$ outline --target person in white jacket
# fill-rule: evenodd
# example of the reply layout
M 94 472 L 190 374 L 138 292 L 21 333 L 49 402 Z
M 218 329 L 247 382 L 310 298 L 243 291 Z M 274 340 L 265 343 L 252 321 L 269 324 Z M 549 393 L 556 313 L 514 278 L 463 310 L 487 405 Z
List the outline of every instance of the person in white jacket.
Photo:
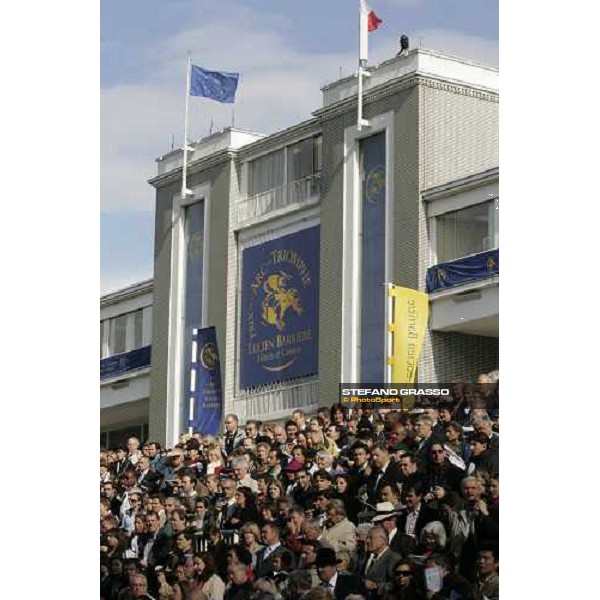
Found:
M 335 499 L 330 501 L 326 508 L 327 519 L 326 528 L 322 534 L 322 538 L 331 545 L 336 552 L 346 551 L 353 553 L 356 548 L 356 526 L 348 520 L 345 507 L 343 501 Z

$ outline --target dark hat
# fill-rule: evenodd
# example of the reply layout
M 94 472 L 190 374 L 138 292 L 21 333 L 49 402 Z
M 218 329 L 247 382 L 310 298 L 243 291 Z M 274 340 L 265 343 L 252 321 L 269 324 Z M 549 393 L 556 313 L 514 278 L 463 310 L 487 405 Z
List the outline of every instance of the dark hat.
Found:
M 198 440 L 194 438 L 191 438 L 186 444 L 186 449 L 189 450 L 193 449 L 196 450 L 200 450 L 200 444 Z
M 331 548 L 318 548 L 316 555 L 316 567 L 318 568 L 328 566 L 335 566 L 341 563 L 342 561 L 336 558 L 335 550 Z

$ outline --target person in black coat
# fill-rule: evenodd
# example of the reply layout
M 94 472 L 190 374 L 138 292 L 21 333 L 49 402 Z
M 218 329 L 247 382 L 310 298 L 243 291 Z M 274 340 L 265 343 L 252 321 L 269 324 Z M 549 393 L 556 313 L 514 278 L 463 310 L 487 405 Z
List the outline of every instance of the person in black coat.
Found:
M 421 531 L 426 524 L 432 521 L 439 520 L 439 511 L 432 508 L 423 502 L 423 495 L 420 487 L 412 485 L 404 485 L 402 497 L 406 508 L 399 515 L 396 522 L 397 526 L 397 532 L 394 538 L 394 550 L 405 557 L 416 549 Z
M 238 488 L 235 494 L 236 501 L 235 506 L 231 515 L 223 524 L 223 529 L 233 529 L 237 530 L 247 522 L 258 522 L 258 512 L 255 503 L 255 499 L 254 495 L 249 487 L 242 486 Z
M 401 479 L 401 474 L 398 464 L 392 460 L 388 449 L 384 444 L 379 443 L 372 445 L 371 452 L 371 460 L 373 469 L 367 480 L 367 492 L 369 504 L 374 505 L 377 503 L 378 493 L 384 482 L 395 486 Z
M 426 495 L 425 500 L 432 500 L 433 496 L 428 498 L 427 494 L 434 492 L 434 488 L 441 487 L 458 495 L 462 479 L 467 475 L 464 470 L 452 464 L 448 458 L 448 454 L 442 443 L 435 442 L 430 445 L 427 456 L 425 470 L 421 481 L 422 487 Z
M 490 447 L 491 446 L 490 439 L 484 432 L 473 434 L 471 441 L 471 446 L 472 450 L 468 470 L 470 474 L 475 470 L 480 470 L 489 473 L 494 473 L 499 472 L 499 462 L 498 451 Z
M 273 553 L 282 546 L 278 526 L 272 521 L 268 521 L 262 525 L 261 531 L 262 541 L 266 546 L 258 552 L 255 573 L 257 578 L 264 577 L 273 572 L 273 562 L 272 564 Z
M 425 600 L 426 596 L 420 587 L 418 574 L 415 563 L 410 559 L 406 558 L 402 558 L 393 566 L 393 581 L 392 590 L 384 598 L 384 600 Z
M 361 580 L 358 576 L 351 574 L 345 574 L 337 571 L 337 567 L 342 561 L 336 558 L 335 551 L 331 548 L 319 548 L 317 551 L 316 564 L 318 576 L 321 582 L 320 586 L 328 590 L 334 596 L 335 600 L 343 600 L 350 594 L 361 594 L 363 591 L 363 585 Z

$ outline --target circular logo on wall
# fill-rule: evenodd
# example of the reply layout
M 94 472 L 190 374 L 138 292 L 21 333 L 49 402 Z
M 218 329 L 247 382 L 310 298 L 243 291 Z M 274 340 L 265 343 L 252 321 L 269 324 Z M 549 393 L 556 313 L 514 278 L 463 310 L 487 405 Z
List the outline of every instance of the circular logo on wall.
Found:
M 385 169 L 383 165 L 378 165 L 369 172 L 366 179 L 366 196 L 367 202 L 374 204 L 378 203 L 385 188 Z
M 218 360 L 217 350 L 214 343 L 208 342 L 203 345 L 200 351 L 200 361 L 204 368 L 211 370 L 215 368 L 217 364 Z

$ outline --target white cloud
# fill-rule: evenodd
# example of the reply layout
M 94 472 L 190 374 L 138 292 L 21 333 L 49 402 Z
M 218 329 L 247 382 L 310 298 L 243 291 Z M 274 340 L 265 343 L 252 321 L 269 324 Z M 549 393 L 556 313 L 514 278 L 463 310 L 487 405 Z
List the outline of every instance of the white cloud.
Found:
M 187 51 L 191 50 L 194 61 L 209 68 L 241 71 L 241 82 L 235 106 L 236 127 L 269 133 L 308 118 L 321 102 L 320 88 L 339 77 L 340 67 L 344 76 L 353 72 L 356 61 L 356 49 L 352 40 L 346 53 L 308 53 L 292 46 L 285 35 L 290 21 L 280 17 L 261 19 L 247 9 L 239 9 L 223 20 L 208 22 L 201 19 L 198 24 L 149 49 L 145 58 L 151 66 L 151 76 L 137 85 L 119 85 L 101 90 L 102 167 L 101 200 L 102 210 L 152 210 L 155 195 L 146 180 L 155 174 L 154 158 L 170 150 L 173 134 L 176 148 L 181 146 L 183 135 L 185 68 Z M 441 30 L 429 30 L 412 34 L 412 47 L 418 45 L 419 36 L 423 37 L 423 46 L 487 62 L 497 63 L 498 43 Z M 214 119 L 214 130 L 230 125 L 232 107 L 200 98 L 190 98 L 190 138 L 195 139 L 207 134 L 210 121 Z M 378 63 L 396 52 L 397 35 L 380 30 L 372 39 L 371 63 Z

